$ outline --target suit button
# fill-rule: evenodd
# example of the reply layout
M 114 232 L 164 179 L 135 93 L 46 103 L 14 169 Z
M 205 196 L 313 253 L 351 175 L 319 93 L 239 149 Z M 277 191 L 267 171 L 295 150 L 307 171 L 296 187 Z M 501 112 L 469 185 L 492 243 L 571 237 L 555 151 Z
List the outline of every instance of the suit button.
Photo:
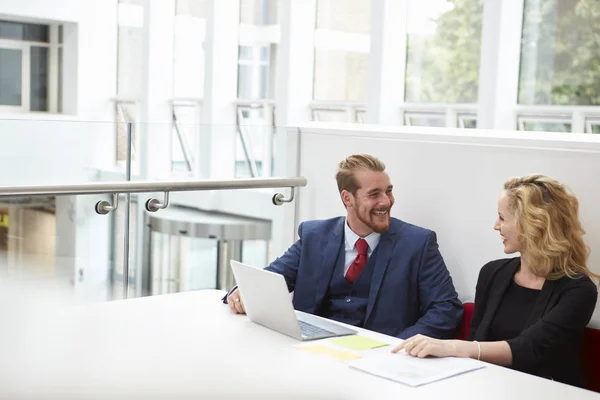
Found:
M 350 303 L 351 301 L 350 297 L 349 299 L 348 297 L 346 300 L 347 303 Z

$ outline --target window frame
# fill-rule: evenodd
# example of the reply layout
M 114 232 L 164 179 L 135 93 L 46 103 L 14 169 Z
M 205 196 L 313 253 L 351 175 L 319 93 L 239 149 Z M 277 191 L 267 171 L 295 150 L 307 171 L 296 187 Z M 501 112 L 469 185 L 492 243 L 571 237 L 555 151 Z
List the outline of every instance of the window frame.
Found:
M 59 43 L 59 28 L 60 24 L 46 24 L 49 27 L 50 39 L 48 43 L 42 42 L 0 38 L 0 49 L 20 50 L 22 55 L 21 62 L 21 106 L 0 105 L 0 113 L 35 113 L 52 114 L 63 113 L 59 108 L 59 93 L 63 89 L 58 86 L 59 78 L 62 72 L 59 67 L 59 49 L 63 49 L 63 43 Z M 48 49 L 48 111 L 31 111 L 31 47 L 44 47 Z M 21 21 L 14 21 L 17 23 L 26 23 Z M 64 75 L 63 80 L 64 85 Z

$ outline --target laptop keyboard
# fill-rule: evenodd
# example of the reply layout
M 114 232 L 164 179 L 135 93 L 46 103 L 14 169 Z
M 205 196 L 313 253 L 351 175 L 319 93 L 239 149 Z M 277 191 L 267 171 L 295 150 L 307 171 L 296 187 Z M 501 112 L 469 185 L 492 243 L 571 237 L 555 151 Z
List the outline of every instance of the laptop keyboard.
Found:
M 333 334 L 333 332 L 323 329 L 305 322 L 299 320 L 298 323 L 303 337 L 311 337 L 325 335 L 329 335 Z

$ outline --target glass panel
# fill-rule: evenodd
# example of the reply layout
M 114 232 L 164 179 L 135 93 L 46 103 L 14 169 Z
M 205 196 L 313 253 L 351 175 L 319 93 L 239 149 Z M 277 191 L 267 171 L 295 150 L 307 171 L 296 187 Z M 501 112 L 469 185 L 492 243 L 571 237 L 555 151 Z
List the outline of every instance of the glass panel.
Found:
M 64 40 L 63 36 L 64 34 L 64 30 L 63 25 L 59 25 L 58 28 L 58 40 L 59 44 L 63 44 L 63 40 Z
M 460 117 L 459 115 L 459 128 L 474 129 L 478 128 L 477 127 L 477 120 L 476 118 L 472 118 Z
M 7 21 L 0 21 L 0 38 L 49 43 L 49 25 L 32 24 Z
M 591 127 L 591 133 L 596 134 L 600 134 L 600 123 L 596 124 L 593 124 Z
M 346 111 L 324 110 L 319 110 L 315 109 L 313 112 L 313 120 L 323 122 L 348 122 L 349 118 Z
M 6 251 L 0 258 L 0 274 L 5 273 L 16 280 L 26 283 L 33 283 L 36 290 L 45 290 L 48 284 L 62 289 L 69 299 L 76 301 L 105 301 L 111 297 L 109 292 L 111 263 L 110 246 L 112 234 L 110 216 L 95 214 L 94 205 L 100 200 L 113 200 L 108 196 L 98 195 L 80 196 L 22 196 L 18 198 L 2 199 L 1 210 L 8 210 L 8 242 L 5 247 Z M 104 171 L 113 170 L 113 147 L 114 123 L 36 120 L 0 120 L 0 170 L 2 174 L 2 184 L 6 186 L 27 185 L 66 185 L 101 180 Z M 113 175 L 110 181 L 118 181 L 120 177 Z M 5 221 L 0 215 L 0 228 Z M 0 238 L 0 250 L 3 243 Z
M 203 97 L 204 83 L 204 69 L 205 65 L 203 45 L 205 34 L 205 19 L 199 17 L 199 15 L 204 13 L 203 8 L 203 1 L 188 0 L 187 6 L 191 14 L 183 14 L 179 15 L 175 18 L 174 61 L 174 87 L 173 91 L 174 97 L 190 97 L 199 98 Z
M 0 48 L 0 105 L 19 106 L 22 104 L 22 51 L 20 50 Z
M 57 110 L 59 113 L 63 112 L 63 48 L 59 46 L 58 51 L 58 89 Z
M 125 246 L 125 226 L 127 211 L 126 195 L 121 195 L 119 202 L 119 206 L 116 211 L 112 212 L 112 254 L 110 266 L 110 286 L 112 299 L 118 299 L 123 298 L 123 280 L 125 260 L 124 252 Z M 142 294 L 136 293 L 137 251 L 136 243 L 137 245 L 138 195 L 131 195 L 131 205 L 129 215 L 129 246 L 128 269 L 128 297 L 137 297 Z
M 366 111 L 361 110 L 357 110 L 355 116 L 355 122 L 360 123 L 364 123 L 364 122 Z
M 522 124 L 525 131 L 533 131 L 556 132 L 571 132 L 571 123 L 552 122 L 532 121 L 523 121 Z
M 599 46 L 600 28 L 598 21 L 600 17 L 600 2 L 592 0 L 525 0 L 522 37 L 519 91 L 518 100 L 520 104 L 592 105 L 600 105 L 600 50 Z
M 238 98 L 247 99 L 260 99 L 269 98 L 269 46 L 239 46 L 238 88 Z
M 200 130 L 199 120 L 201 111 L 199 106 L 193 105 L 173 105 L 174 121 L 171 138 L 171 170 L 175 172 L 182 172 L 189 173 L 194 171 L 195 159 L 195 155 L 198 151 Z
M 48 71 L 48 48 L 44 47 L 34 47 L 32 46 L 30 50 L 30 62 L 31 66 L 30 73 L 30 111 L 48 111 L 48 80 L 49 76 Z
M 261 240 L 243 240 L 242 262 L 246 264 L 262 268 L 266 267 L 268 264 L 269 242 Z
M 370 41 L 370 0 L 317 0 L 317 27 L 315 42 L 316 46 L 315 51 L 313 94 L 314 100 L 336 100 L 367 101 L 368 64 Z
M 469 0 L 451 1 L 439 0 L 433 1 L 411 0 L 408 3 L 408 34 L 405 96 L 406 102 L 471 103 L 477 103 L 479 65 L 481 38 L 482 0 Z
M 118 102 L 116 105 L 116 122 L 117 120 L 116 129 L 117 137 L 116 156 L 117 162 L 125 162 L 127 159 L 128 123 L 132 123 L 131 130 L 132 128 L 132 144 L 131 155 L 132 161 L 136 160 L 136 155 L 137 131 L 140 127 L 139 124 L 136 124 L 140 107 L 136 104 Z
M 193 238 L 182 236 L 170 235 L 158 232 L 151 232 L 151 267 L 152 273 L 151 294 L 154 295 L 201 289 L 214 289 L 217 285 L 216 277 L 218 261 L 218 241 L 214 239 Z
M 143 28 L 138 26 L 119 24 L 118 29 L 117 73 L 117 96 L 133 99 L 140 99 L 143 92 L 143 75 L 139 72 L 143 70 L 143 55 L 144 43 Z M 121 0 L 120 3 L 129 3 L 133 4 L 139 2 L 131 0 L 127 2 Z M 135 5 L 140 8 L 139 13 L 143 13 L 143 5 Z
M 368 95 L 367 90 L 369 61 L 368 63 L 369 54 L 323 49 L 316 49 L 315 54 L 314 100 L 333 100 L 366 101 Z
M 7 208 L 2 208 L 0 211 L 0 266 L 7 265 L 8 257 L 8 243 L 9 211 Z
M 406 113 L 405 118 L 406 124 L 412 126 L 440 127 L 445 127 L 445 116 L 443 115 L 428 114 Z
M 370 0 L 317 0 L 317 21 L 316 25 L 317 29 L 326 29 L 336 31 L 370 34 L 370 13 L 371 11 Z
M 239 121 L 238 134 L 236 142 L 236 164 L 235 178 L 241 178 L 252 177 L 252 167 L 256 177 L 265 176 L 271 176 L 273 172 L 273 140 L 274 128 L 268 125 L 268 121 L 265 114 L 265 110 L 261 108 L 255 109 L 246 108 L 248 109 L 238 110 L 238 117 Z
M 176 0 L 176 16 L 184 15 L 199 18 L 205 18 L 206 8 L 206 0 Z
M 278 20 L 278 14 L 279 0 L 240 0 L 240 23 L 245 24 L 258 26 L 271 25 L 277 24 Z

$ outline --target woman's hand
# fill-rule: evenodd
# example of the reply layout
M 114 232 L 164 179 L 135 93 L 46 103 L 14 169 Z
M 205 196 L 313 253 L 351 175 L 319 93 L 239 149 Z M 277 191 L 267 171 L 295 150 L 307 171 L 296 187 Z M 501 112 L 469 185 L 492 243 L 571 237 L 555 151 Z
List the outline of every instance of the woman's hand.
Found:
M 420 334 L 412 337 L 406 340 L 392 350 L 392 353 L 396 353 L 403 349 L 412 356 L 422 358 L 429 356 L 438 357 L 473 357 L 473 350 L 475 351 L 474 356 L 477 359 L 477 344 L 472 342 L 457 340 L 444 340 L 434 339 Z

